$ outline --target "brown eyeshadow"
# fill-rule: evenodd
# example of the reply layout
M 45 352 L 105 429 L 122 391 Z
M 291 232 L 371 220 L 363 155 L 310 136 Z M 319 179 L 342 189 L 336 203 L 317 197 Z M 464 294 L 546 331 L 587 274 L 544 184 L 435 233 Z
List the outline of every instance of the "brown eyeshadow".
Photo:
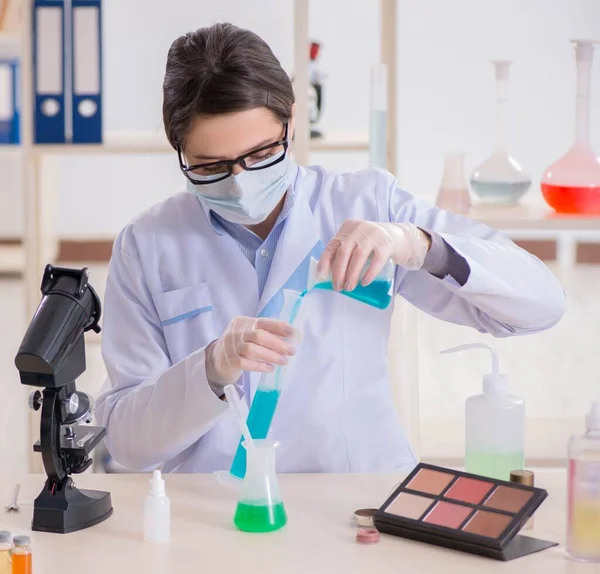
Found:
M 530 491 L 506 486 L 499 486 L 485 502 L 484 505 L 486 507 L 504 511 L 516 514 L 520 511 L 531 498 L 534 492 Z
M 462 530 L 465 532 L 493 538 L 498 538 L 511 522 L 512 518 L 511 516 L 490 512 L 479 510 Z

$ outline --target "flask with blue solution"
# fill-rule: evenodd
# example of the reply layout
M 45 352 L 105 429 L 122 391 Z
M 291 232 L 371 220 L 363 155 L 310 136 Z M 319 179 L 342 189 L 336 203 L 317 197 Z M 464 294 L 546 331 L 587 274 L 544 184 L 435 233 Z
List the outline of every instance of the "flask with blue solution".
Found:
M 388 259 L 381 271 L 369 285 L 364 286 L 360 283 L 371 261 L 368 261 L 360 276 L 358 284 L 354 290 L 350 291 L 341 290 L 339 293 L 351 298 L 362 302 L 379 309 L 386 309 L 391 303 L 393 296 L 394 279 L 396 267 L 392 259 Z M 307 289 L 308 293 L 314 289 L 330 290 L 334 291 L 331 274 L 325 278 L 320 277 L 317 272 L 317 260 L 311 258 Z

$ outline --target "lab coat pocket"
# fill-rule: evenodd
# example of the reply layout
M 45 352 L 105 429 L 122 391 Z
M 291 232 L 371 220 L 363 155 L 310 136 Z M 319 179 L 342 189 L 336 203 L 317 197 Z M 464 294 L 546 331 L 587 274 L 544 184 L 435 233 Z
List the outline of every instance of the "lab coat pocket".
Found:
M 208 283 L 201 283 L 152 296 L 161 322 L 162 328 L 172 362 L 176 363 L 198 349 L 205 346 L 216 338 L 214 325 L 212 299 Z

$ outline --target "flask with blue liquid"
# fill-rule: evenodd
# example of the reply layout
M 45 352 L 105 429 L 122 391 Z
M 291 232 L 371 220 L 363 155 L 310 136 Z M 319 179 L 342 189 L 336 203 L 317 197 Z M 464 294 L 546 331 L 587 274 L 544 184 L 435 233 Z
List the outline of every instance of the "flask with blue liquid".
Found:
M 386 309 L 391 302 L 393 295 L 394 278 L 396 267 L 392 259 L 388 259 L 381 271 L 369 285 L 363 286 L 361 282 L 367 270 L 370 260 L 368 260 L 360 276 L 358 284 L 354 290 L 350 291 L 343 290 L 338 292 L 351 298 L 362 302 L 379 309 Z M 317 270 L 317 260 L 311 258 L 307 289 L 308 293 L 314 289 L 330 290 L 334 291 L 331 274 L 325 278 L 319 277 Z

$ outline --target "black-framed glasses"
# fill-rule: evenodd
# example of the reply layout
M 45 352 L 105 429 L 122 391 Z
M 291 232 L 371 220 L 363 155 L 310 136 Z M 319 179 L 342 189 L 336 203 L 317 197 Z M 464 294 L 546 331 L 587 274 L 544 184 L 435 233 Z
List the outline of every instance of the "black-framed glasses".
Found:
M 255 171 L 265 169 L 281 162 L 285 157 L 289 145 L 288 138 L 288 123 L 285 123 L 284 135 L 281 140 L 262 146 L 235 159 L 218 161 L 190 166 L 185 164 L 181 148 L 177 149 L 180 167 L 185 176 L 195 185 L 202 185 L 209 184 L 224 180 L 232 175 L 234 166 L 238 164 L 246 171 Z

